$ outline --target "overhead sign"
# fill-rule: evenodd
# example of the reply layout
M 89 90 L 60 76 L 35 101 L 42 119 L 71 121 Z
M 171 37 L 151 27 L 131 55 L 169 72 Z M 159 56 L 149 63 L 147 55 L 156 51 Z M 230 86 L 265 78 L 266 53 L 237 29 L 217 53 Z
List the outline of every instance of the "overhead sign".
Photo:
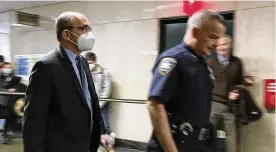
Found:
M 17 55 L 16 57 L 15 55 L 16 65 L 16 75 L 17 75 L 23 78 L 27 78 L 28 80 L 29 72 L 30 56 L 28 55 Z

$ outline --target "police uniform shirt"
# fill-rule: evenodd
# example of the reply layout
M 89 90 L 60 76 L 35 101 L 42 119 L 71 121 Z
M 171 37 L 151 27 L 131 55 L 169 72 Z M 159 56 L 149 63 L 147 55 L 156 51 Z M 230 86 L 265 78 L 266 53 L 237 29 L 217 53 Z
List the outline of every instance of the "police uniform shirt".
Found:
M 198 55 L 186 44 L 183 41 L 181 44 L 162 53 L 157 59 L 153 69 L 153 76 L 152 83 L 150 89 L 149 96 L 149 100 L 153 98 L 157 99 L 157 101 L 165 105 L 165 107 L 168 113 L 172 114 L 173 121 L 181 122 L 186 121 L 198 127 L 202 127 L 208 123 L 209 123 L 211 101 L 212 83 L 211 74 L 207 65 L 204 58 Z

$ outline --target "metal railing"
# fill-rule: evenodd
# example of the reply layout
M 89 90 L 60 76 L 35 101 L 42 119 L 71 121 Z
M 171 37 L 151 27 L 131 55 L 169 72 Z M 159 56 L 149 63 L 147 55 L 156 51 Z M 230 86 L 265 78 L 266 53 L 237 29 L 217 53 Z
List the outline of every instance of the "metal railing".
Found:
M 149 102 L 147 100 L 143 100 L 131 99 L 99 99 L 99 101 L 115 102 L 120 103 L 126 103 L 141 104 L 146 104 Z
M 149 102 L 146 100 L 130 99 L 113 99 L 107 98 L 105 99 L 99 99 L 99 101 L 104 101 L 118 103 L 125 103 L 140 104 L 145 104 Z M 0 95 L 12 96 L 14 95 L 21 96 L 25 96 L 25 93 L 19 92 L 0 92 Z
M 19 92 L 0 92 L 0 95 L 5 95 L 9 96 L 16 95 L 21 96 L 25 96 L 25 93 Z

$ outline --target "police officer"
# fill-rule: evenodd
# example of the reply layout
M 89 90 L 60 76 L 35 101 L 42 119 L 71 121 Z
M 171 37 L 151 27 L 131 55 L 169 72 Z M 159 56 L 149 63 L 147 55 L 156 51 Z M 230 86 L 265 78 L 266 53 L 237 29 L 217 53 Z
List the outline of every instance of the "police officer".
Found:
M 212 74 L 209 70 L 205 61 L 205 56 L 210 54 L 217 46 L 218 39 L 224 35 L 226 28 L 224 18 L 216 12 L 211 10 L 200 10 L 188 19 L 186 34 L 182 43 L 164 52 L 158 57 L 153 69 L 153 78 L 149 94 L 149 103 L 148 107 L 153 127 L 153 134 L 147 148 L 147 152 L 203 152 L 208 150 L 208 144 L 211 134 L 211 128 L 209 117 L 210 116 L 212 84 Z

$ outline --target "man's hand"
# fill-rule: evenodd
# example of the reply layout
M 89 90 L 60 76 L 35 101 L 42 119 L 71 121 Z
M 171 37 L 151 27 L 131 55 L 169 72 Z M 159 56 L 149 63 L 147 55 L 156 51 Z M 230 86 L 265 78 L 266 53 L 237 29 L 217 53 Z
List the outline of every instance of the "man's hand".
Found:
M 233 91 L 229 92 L 228 98 L 230 99 L 228 100 L 237 100 L 240 94 L 239 94 L 237 90 L 231 90 Z
M 108 134 L 101 135 L 101 144 L 105 147 L 110 151 L 111 151 L 115 148 L 113 148 L 115 143 L 115 136 L 117 136 L 113 133 L 112 132 L 109 136 Z
M 11 88 L 7 90 L 9 91 L 7 92 L 15 92 L 17 90 L 13 88 Z
M 103 134 L 105 135 L 101 135 L 101 143 L 102 145 L 106 145 L 106 138 L 107 134 Z

